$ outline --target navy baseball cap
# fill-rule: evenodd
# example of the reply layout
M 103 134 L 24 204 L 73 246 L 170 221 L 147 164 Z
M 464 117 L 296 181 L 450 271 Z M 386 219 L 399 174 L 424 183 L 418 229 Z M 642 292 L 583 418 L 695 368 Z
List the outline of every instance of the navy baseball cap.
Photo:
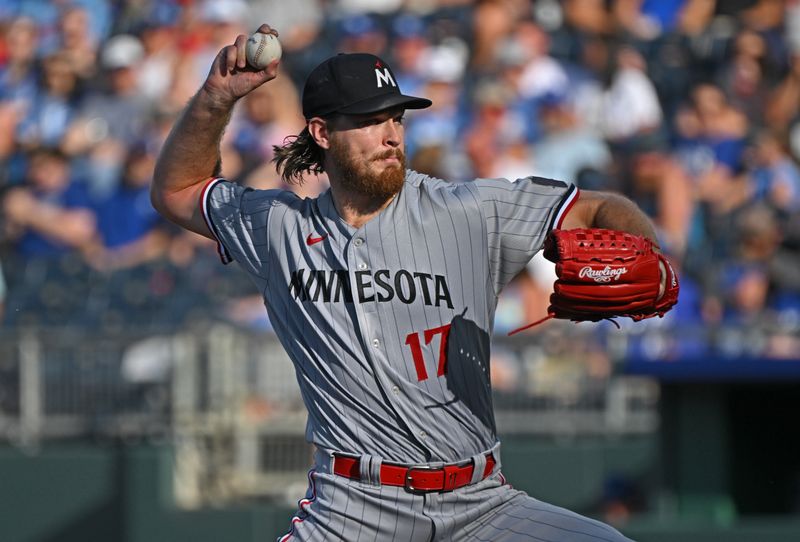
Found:
M 406 109 L 421 109 L 429 107 L 432 103 L 429 99 L 403 95 L 400 91 L 391 68 L 381 59 L 374 55 L 362 53 L 339 54 L 324 61 L 310 72 L 303 90 L 302 103 L 304 118 L 323 117 L 334 113 L 349 114 L 369 114 L 400 105 Z

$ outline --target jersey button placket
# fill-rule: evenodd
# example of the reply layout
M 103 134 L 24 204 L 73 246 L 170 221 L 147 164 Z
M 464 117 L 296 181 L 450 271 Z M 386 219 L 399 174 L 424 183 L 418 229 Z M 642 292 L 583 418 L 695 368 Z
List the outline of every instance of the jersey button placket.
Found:
M 352 239 L 352 246 L 355 248 L 361 248 L 365 242 L 363 237 L 358 236 Z M 368 266 L 366 262 L 361 261 L 356 265 L 357 269 L 362 271 L 367 270 Z M 350 251 L 354 257 L 357 257 L 356 251 L 354 249 Z

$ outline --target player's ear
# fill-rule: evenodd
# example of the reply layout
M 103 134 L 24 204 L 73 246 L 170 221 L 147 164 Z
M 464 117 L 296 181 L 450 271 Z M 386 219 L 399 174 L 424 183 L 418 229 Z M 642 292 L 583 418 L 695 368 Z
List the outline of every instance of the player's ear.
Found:
M 326 150 L 330 148 L 330 130 L 328 121 L 320 117 L 314 117 L 308 121 L 307 127 L 310 134 L 319 147 Z

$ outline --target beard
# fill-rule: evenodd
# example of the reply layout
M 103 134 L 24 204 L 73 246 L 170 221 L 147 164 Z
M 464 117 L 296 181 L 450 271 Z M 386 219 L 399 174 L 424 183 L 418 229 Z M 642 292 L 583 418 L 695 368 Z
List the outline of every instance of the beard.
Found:
M 406 165 L 404 152 L 400 149 L 391 149 L 377 153 L 364 161 L 354 159 L 349 153 L 345 146 L 336 140 L 332 140 L 330 148 L 331 157 L 340 170 L 342 187 L 349 191 L 382 201 L 385 201 L 399 192 L 404 182 Z M 370 167 L 370 163 L 392 157 L 399 159 L 399 165 L 389 164 L 380 172 L 376 172 Z

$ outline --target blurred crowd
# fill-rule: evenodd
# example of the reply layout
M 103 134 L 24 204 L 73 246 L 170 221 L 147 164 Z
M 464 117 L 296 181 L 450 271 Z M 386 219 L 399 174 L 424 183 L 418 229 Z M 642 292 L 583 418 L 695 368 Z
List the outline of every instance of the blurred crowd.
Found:
M 162 222 L 149 204 L 148 187 L 159 148 L 182 107 L 199 87 L 218 49 L 265 22 L 279 30 L 284 52 L 279 78 L 246 97 L 237 109 L 222 143 L 223 174 L 230 179 L 259 188 L 282 186 L 271 160 L 272 147 L 303 128 L 299 89 L 311 68 L 335 52 L 370 52 L 390 61 L 404 93 L 428 97 L 435 103 L 429 110 L 406 115 L 408 166 L 459 183 L 479 177 L 517 178 L 536 175 L 574 182 L 581 188 L 620 191 L 634 200 L 654 219 L 662 246 L 682 275 L 681 303 L 659 326 L 782 325 L 796 335 L 800 315 L 800 0 L 369 0 L 167 0 L 5 0 L 0 3 L 0 263 L 5 279 L 0 281 L 5 326 L 41 323 L 126 326 L 137 319 L 161 326 L 215 314 L 254 326 L 268 326 L 259 297 L 242 285 L 242 275 L 216 264 L 212 243 Z M 500 332 L 545 314 L 553 277 L 552 267 L 537 257 L 504 295 L 497 315 Z M 328 188 L 324 175 L 287 188 L 311 197 Z M 781 358 L 796 355 L 797 342 L 776 341 L 764 351 Z

